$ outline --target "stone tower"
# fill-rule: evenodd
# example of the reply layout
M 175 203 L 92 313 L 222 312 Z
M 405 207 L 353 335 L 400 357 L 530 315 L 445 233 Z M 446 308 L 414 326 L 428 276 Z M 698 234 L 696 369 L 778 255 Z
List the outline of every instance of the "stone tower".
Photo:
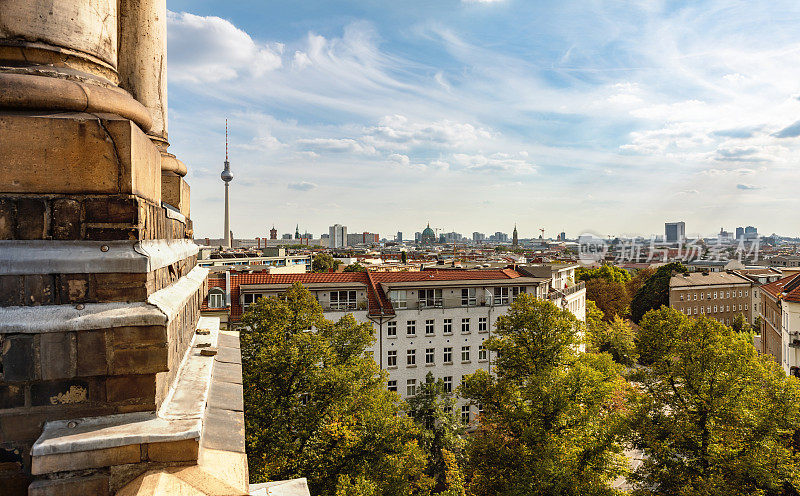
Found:
M 168 151 L 166 71 L 166 0 L 0 1 L 0 492 L 5 495 L 44 495 L 247 494 L 247 467 L 244 452 L 240 353 L 236 334 L 220 332 L 218 322 L 198 316 L 206 288 L 206 270 L 196 265 L 198 249 L 192 239 L 186 167 Z

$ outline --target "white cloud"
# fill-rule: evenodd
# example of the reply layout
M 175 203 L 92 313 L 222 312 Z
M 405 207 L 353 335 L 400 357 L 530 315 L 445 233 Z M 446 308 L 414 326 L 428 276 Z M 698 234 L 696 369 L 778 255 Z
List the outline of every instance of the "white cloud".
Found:
M 364 144 L 356 140 L 348 138 L 337 139 L 335 138 L 313 138 L 311 139 L 300 139 L 296 141 L 297 145 L 306 151 L 321 152 L 344 153 L 364 154 L 371 155 L 376 153 L 375 147 Z
M 308 191 L 317 188 L 317 185 L 313 183 L 305 181 L 300 181 L 302 182 L 289 183 L 288 186 L 289 189 L 300 191 Z
M 279 44 L 272 45 L 258 44 L 245 32 L 237 28 L 229 21 L 213 16 L 203 17 L 184 12 L 180 13 L 168 12 L 169 75 L 172 80 L 197 83 L 222 81 L 244 76 L 258 76 L 281 67 L 282 63 L 281 54 L 283 47 Z

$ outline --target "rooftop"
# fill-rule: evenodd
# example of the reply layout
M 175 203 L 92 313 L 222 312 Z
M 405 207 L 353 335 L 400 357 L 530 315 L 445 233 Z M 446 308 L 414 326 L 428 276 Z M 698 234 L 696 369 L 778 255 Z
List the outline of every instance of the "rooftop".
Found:
M 714 285 L 751 284 L 750 280 L 734 273 L 722 272 L 697 272 L 673 276 L 670 280 L 670 288 Z

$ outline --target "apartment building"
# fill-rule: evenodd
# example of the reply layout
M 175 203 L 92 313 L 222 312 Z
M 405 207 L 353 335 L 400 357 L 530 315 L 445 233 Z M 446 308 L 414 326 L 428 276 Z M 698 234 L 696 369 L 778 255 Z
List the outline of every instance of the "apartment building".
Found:
M 764 285 L 759 288 L 762 303 L 758 313 L 761 318 L 761 333 L 767 353 L 772 354 L 787 374 L 800 377 L 800 322 L 800 274 L 794 274 Z
M 748 322 L 752 322 L 752 294 L 753 282 L 749 279 L 734 272 L 696 272 L 685 274 L 679 274 L 672 277 L 669 284 L 669 302 L 671 307 L 676 309 L 687 315 L 696 316 L 702 315 L 716 320 L 726 325 L 730 325 L 738 314 L 743 314 Z
M 483 344 L 491 335 L 496 321 L 520 294 L 530 294 L 542 299 L 548 299 L 572 312 L 581 320 L 585 315 L 585 289 L 583 283 L 576 285 L 568 282 L 565 274 L 570 272 L 569 266 L 559 266 L 553 269 L 548 268 L 545 276 L 532 275 L 521 270 L 428 270 L 417 272 L 377 272 L 286 274 L 244 274 L 230 273 L 227 279 L 209 278 L 211 289 L 203 307 L 203 314 L 219 316 L 232 327 L 236 326 L 246 308 L 260 298 L 280 295 L 294 283 L 300 282 L 317 298 L 328 319 L 335 320 L 349 312 L 360 322 L 371 323 L 376 334 L 371 351 L 379 367 L 389 372 L 388 388 L 406 399 L 414 395 L 430 371 L 436 379 L 443 379 L 446 389 L 453 391 L 461 382 L 463 377 L 481 369 L 491 372 L 491 356 Z M 458 407 L 465 424 L 474 421 L 478 412 L 477 407 L 459 399 Z M 564 282 L 558 286 L 553 286 L 553 281 Z

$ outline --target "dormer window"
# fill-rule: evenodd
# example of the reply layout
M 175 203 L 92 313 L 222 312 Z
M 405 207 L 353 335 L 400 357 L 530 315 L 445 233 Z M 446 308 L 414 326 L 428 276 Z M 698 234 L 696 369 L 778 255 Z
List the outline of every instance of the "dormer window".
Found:
M 224 299 L 224 295 L 222 289 L 215 288 L 210 291 L 208 297 L 208 307 L 214 309 L 225 308 Z

